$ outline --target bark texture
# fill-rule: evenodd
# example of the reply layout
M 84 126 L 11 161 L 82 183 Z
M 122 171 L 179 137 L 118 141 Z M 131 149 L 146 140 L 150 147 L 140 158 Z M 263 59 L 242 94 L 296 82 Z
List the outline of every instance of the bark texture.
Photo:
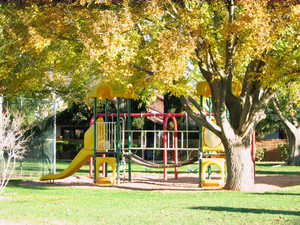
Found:
M 225 189 L 232 190 L 251 191 L 253 187 L 254 183 L 254 166 L 251 155 L 251 147 L 250 142 L 243 140 L 237 139 L 239 140 L 233 141 L 228 145 L 224 146 L 226 150 L 226 158 L 231 160 L 227 160 L 227 178 L 226 182 Z
M 290 165 L 300 165 L 300 129 L 299 127 L 291 130 L 286 125 L 286 132 L 288 139 L 288 143 L 289 153 L 288 162 L 286 162 Z

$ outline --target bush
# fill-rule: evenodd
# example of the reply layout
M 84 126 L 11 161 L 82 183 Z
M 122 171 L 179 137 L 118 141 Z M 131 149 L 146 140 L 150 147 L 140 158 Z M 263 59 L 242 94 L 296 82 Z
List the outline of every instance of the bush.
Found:
M 143 129 L 145 122 L 145 118 L 143 117 L 136 117 L 138 118 L 133 118 L 133 120 L 132 124 L 133 128 L 139 129 Z
M 264 148 L 258 148 L 256 151 L 256 161 L 263 161 L 265 155 L 266 149 Z
M 21 115 L 17 113 L 11 114 L 8 112 L 2 112 L 1 110 L 0 115 L 0 193 L 3 192 L 14 171 L 16 163 L 16 160 L 21 159 L 26 151 L 26 146 L 27 140 L 24 136 L 26 130 L 23 129 L 22 126 L 23 119 Z
M 289 151 L 288 144 L 280 144 L 279 143 L 278 148 L 280 154 L 281 160 L 284 160 L 282 161 L 288 162 L 290 153 Z

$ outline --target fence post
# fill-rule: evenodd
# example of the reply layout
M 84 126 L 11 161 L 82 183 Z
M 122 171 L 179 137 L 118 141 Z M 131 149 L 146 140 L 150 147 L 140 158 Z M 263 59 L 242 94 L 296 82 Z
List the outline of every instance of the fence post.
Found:
M 120 182 L 120 156 L 121 152 L 120 139 L 120 101 L 118 97 L 117 100 L 117 113 L 116 130 L 116 147 L 117 169 L 117 184 L 121 183 Z
M 132 143 L 132 131 L 131 133 L 132 128 L 132 124 L 131 109 L 131 100 L 129 99 L 127 99 L 127 104 L 128 118 L 127 122 L 128 136 L 128 151 L 129 155 L 131 153 Z M 132 173 L 131 169 L 132 171 L 131 165 L 131 161 L 129 157 L 128 166 L 128 179 L 130 183 L 132 180 L 131 171 Z

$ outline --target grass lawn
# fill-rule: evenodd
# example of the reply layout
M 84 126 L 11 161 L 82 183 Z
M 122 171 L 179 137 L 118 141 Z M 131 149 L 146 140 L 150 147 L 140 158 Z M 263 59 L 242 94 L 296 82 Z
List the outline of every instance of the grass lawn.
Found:
M 18 185 L 20 181 L 16 181 L 11 183 L 7 189 L 6 199 L 0 200 L 0 220 L 28 224 L 131 224 L 185 224 L 189 225 L 196 224 L 210 224 L 235 225 L 233 224 L 266 225 L 270 224 L 295 225 L 300 224 L 300 186 L 277 192 L 259 193 L 215 192 L 186 192 L 188 193 L 162 192 L 126 191 L 102 189 L 91 189 L 52 187 L 53 188 L 39 187 L 22 187 Z
M 26 224 L 82 224 L 86 225 L 103 224 L 137 225 L 148 224 L 182 224 L 191 225 L 195 224 L 216 225 L 269 225 L 273 224 L 284 225 L 300 225 L 300 185 L 274 192 L 260 193 L 218 192 L 158 192 L 114 190 L 103 188 L 94 188 L 90 189 L 63 187 L 23 187 L 20 180 L 15 180 L 7 187 L 5 195 L 0 200 L 0 224 L 10 224 L 15 223 Z M 281 174 L 299 174 L 300 168 L 283 166 L 277 167 L 272 165 L 261 164 L 257 165 L 258 173 Z M 84 167 L 80 173 L 86 174 L 88 168 Z M 59 169 L 68 165 L 61 163 Z M 134 170 L 141 170 L 139 166 L 135 166 Z

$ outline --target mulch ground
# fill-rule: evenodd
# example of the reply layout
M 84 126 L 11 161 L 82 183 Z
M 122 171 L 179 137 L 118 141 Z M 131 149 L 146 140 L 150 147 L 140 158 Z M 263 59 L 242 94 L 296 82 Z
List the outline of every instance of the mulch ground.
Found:
M 63 187 L 86 188 L 97 188 L 129 190 L 159 191 L 215 191 L 217 190 L 222 191 L 223 189 L 219 187 L 211 187 L 199 188 L 198 178 L 197 174 L 193 174 L 189 173 L 185 174 L 179 174 L 179 178 L 175 179 L 170 174 L 167 181 L 163 181 L 163 175 L 158 173 L 142 173 L 132 173 L 132 182 L 128 182 L 126 177 L 119 185 L 110 187 L 100 187 L 94 184 L 92 179 L 86 176 L 72 176 L 61 180 L 57 180 L 53 183 L 49 182 L 33 181 L 23 181 L 22 185 L 25 186 Z M 255 184 L 251 191 L 256 192 L 263 192 L 277 190 L 287 187 L 298 185 L 300 185 L 300 175 L 257 175 L 255 179 Z

